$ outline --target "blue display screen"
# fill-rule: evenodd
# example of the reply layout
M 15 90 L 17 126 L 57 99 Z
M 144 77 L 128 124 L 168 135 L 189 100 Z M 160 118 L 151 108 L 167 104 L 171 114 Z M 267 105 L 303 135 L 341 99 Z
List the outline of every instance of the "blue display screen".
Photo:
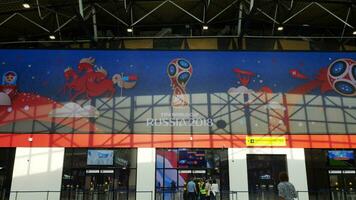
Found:
M 114 154 L 112 150 L 88 150 L 87 161 L 87 165 L 113 165 L 113 154 Z
M 206 167 L 207 162 L 206 161 L 205 157 L 206 155 L 204 151 L 189 151 L 185 150 L 183 151 L 179 151 L 179 161 L 178 163 L 179 167 L 201 167 Z
M 332 166 L 353 166 L 354 164 L 354 152 L 349 150 L 331 150 L 333 151 L 328 151 L 328 155 L 329 165 Z

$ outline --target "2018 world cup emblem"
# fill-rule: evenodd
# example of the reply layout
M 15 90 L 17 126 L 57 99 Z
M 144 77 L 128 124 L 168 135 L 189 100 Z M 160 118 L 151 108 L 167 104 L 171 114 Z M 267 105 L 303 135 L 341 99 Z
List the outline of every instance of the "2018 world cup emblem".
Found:
M 171 85 L 173 92 L 171 101 L 171 105 L 175 107 L 186 106 L 189 104 L 189 98 L 187 97 L 185 88 L 192 74 L 192 67 L 191 63 L 187 60 L 182 58 L 178 58 L 173 60 L 168 64 L 167 71 L 167 73 L 171 81 Z

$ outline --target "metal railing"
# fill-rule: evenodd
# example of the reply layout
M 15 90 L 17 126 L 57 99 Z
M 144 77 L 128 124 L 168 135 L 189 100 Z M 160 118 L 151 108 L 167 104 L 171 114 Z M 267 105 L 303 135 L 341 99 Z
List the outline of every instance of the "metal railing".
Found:
M 61 191 L 10 191 L 10 200 L 50 200 L 54 199 L 59 200 L 57 199 L 64 200 L 135 200 L 136 196 L 140 196 L 146 200 L 154 200 L 154 195 L 153 191 L 130 191 L 126 190 L 104 191 L 94 191 L 72 190 L 65 190 Z
M 174 191 L 167 189 L 157 189 L 155 195 L 155 200 L 188 200 L 188 192 L 187 194 L 184 190 L 180 189 Z M 247 191 L 243 192 L 231 191 L 227 191 L 223 190 L 223 191 L 218 192 L 215 197 L 216 200 L 238 200 L 238 193 L 242 193 L 247 194 L 249 193 Z M 195 196 L 195 200 L 205 200 L 205 199 L 202 195 L 196 194 Z
M 182 190 L 171 191 L 169 190 L 156 190 L 154 195 L 154 191 L 129 191 L 125 190 L 107 191 L 93 191 L 71 190 L 65 190 L 61 191 L 11 191 L 9 200 L 50 200 L 54 199 L 67 200 L 133 200 L 137 199 L 154 200 L 188 200 L 187 194 Z M 319 191 L 298 191 L 298 198 L 295 200 L 307 200 L 305 199 L 314 200 L 356 200 L 356 191 L 351 190 L 347 191 L 342 190 L 338 191 L 321 190 Z M 216 200 L 243 200 L 247 199 L 252 200 L 274 200 L 278 199 L 278 194 L 274 191 L 259 191 L 255 192 L 241 191 L 222 191 L 216 194 Z M 1 191 L 0 200 L 7 200 L 6 191 Z M 203 200 L 198 194 L 195 200 Z

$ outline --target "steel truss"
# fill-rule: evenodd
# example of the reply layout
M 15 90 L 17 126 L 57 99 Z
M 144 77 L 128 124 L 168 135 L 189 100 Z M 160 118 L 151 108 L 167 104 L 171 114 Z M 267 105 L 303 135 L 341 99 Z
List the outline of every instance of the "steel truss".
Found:
M 341 16 L 324 6 L 328 3 L 336 3 L 332 1 L 304 1 L 309 2 L 305 6 L 296 8 L 295 6 L 297 2 L 293 0 L 289 0 L 273 1 L 269 2 L 274 9 L 272 13 L 259 6 L 254 0 L 231 0 L 227 5 L 221 6 L 218 1 L 213 1 L 201 0 L 198 5 L 201 9 L 201 13 L 198 15 L 191 10 L 181 5 L 181 1 L 169 0 L 157 1 L 155 7 L 150 10 L 147 10 L 145 14 L 141 16 L 136 16 L 134 10 L 136 2 L 127 0 L 117 2 L 117 4 L 124 6 L 126 13 L 120 15 L 125 17 L 125 19 L 120 17 L 108 9 L 106 4 L 100 1 L 92 1 L 90 4 L 81 0 L 77 4 L 71 5 L 77 7 L 79 15 L 75 14 L 71 16 L 53 9 L 48 4 L 43 4 L 38 0 L 36 0 L 35 8 L 39 16 L 31 17 L 27 16 L 25 10 L 19 10 L 10 14 L 5 19 L 0 22 L 0 30 L 4 27 L 3 25 L 10 22 L 17 16 L 25 19 L 35 26 L 43 30 L 44 34 L 58 34 L 61 40 L 62 31 L 69 24 L 75 21 L 80 23 L 92 17 L 92 37 L 94 41 L 101 39 L 107 39 L 107 37 L 99 37 L 98 34 L 97 13 L 98 12 L 104 13 L 108 17 L 114 18 L 117 22 L 125 27 L 135 28 L 137 26 L 141 25 L 142 21 L 147 18 L 158 12 L 161 7 L 167 4 L 171 5 L 175 9 L 181 11 L 192 19 L 192 23 L 204 25 L 214 24 L 218 18 L 228 10 L 236 10 L 237 15 L 236 24 L 236 33 L 231 36 L 242 37 L 258 37 L 273 36 L 276 31 L 276 25 L 281 26 L 296 25 L 291 23 L 292 20 L 306 12 L 313 7 L 321 10 L 339 21 L 344 25 L 340 29 L 340 34 L 335 36 L 336 39 L 342 40 L 346 38 L 345 33 L 347 29 L 355 29 L 355 25 L 351 24 L 349 20 L 355 9 L 355 3 L 344 1 L 346 17 Z M 260 14 L 265 17 L 264 18 L 272 24 L 271 35 L 245 35 L 244 20 L 251 20 L 251 16 Z M 45 26 L 43 21 L 51 15 L 55 15 L 57 26 L 54 30 Z M 285 18 L 281 19 L 278 14 L 283 10 L 289 11 L 289 16 Z M 212 7 L 215 9 L 214 14 L 209 13 Z M 120 38 L 123 36 L 117 35 L 111 38 Z M 47 11 L 45 15 L 43 11 Z M 157 25 L 160 25 L 158 20 Z M 309 36 L 302 36 L 307 38 Z M 159 37 L 164 37 L 164 35 Z
M 61 118 L 49 117 L 46 110 L 41 107 L 32 107 L 28 110 L 19 109 L 9 113 L 4 109 L 0 114 L 3 118 L 0 124 L 0 133 L 29 133 L 33 134 L 44 133 L 58 133 L 62 134 L 73 133 L 79 134 L 83 133 L 110 134 L 172 134 L 176 135 L 222 134 L 356 134 L 356 103 L 352 97 L 347 97 L 312 95 L 285 94 L 279 93 L 251 93 L 245 94 L 211 93 L 189 94 L 190 105 L 186 107 L 180 108 L 172 107 L 170 101 L 171 95 L 161 95 L 126 97 L 115 97 L 111 99 L 101 98 L 77 102 L 82 106 L 89 105 L 94 106 L 100 114 L 95 118 L 77 118 L 69 117 Z M 210 119 L 214 122 L 212 126 L 187 126 L 175 125 L 169 126 L 148 124 L 148 119 L 172 118 L 167 116 L 172 113 L 191 114 L 196 119 Z M 47 106 L 46 109 L 56 109 Z

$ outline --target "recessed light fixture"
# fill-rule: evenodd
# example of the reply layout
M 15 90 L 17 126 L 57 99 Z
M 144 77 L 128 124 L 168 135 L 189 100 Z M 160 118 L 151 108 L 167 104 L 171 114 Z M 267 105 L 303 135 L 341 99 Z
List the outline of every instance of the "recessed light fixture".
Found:
M 207 25 L 203 25 L 202 29 L 203 27 L 203 30 L 208 30 L 208 26 Z
M 51 40 L 55 40 L 56 38 L 54 35 L 50 35 L 49 37 Z
M 279 31 L 285 30 L 284 29 L 284 27 L 282 26 L 280 26 L 276 29 Z
M 27 9 L 31 7 L 28 3 L 23 3 L 22 6 Z
M 356 35 L 356 29 L 354 32 L 353 30 L 353 35 Z
M 133 32 L 133 28 L 127 28 L 127 32 L 132 33 Z

